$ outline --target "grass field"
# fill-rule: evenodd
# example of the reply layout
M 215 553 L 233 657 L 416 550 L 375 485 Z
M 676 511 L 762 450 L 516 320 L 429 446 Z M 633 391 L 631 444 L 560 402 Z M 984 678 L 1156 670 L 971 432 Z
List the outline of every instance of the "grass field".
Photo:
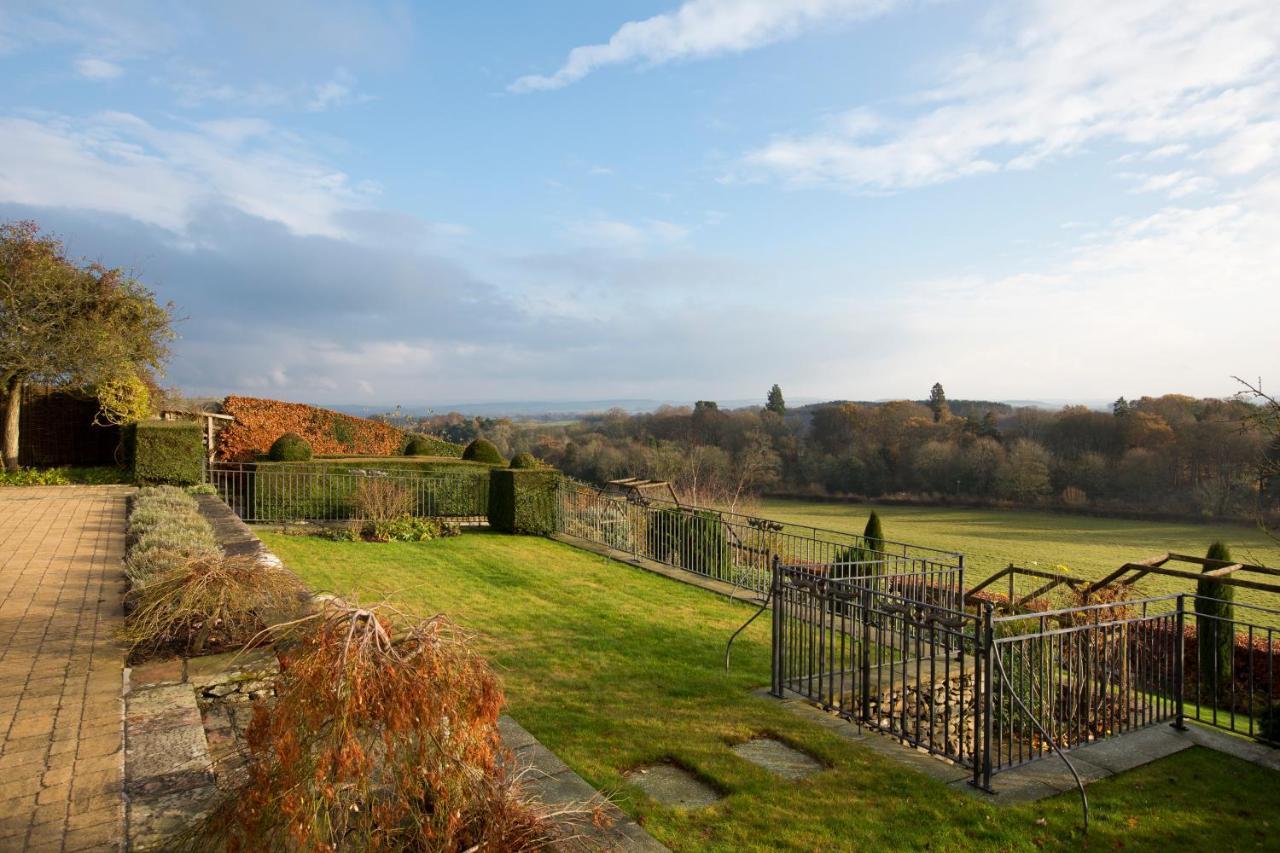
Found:
M 756 512 L 771 519 L 860 534 L 872 509 L 881 514 L 886 538 L 963 553 L 966 558 L 966 584 L 971 586 L 1012 562 L 1022 566 L 1053 570 L 1065 565 L 1072 575 L 1096 579 L 1126 563 L 1168 552 L 1203 555 L 1211 542 L 1218 538 L 1230 545 L 1234 559 L 1280 568 L 1280 545 L 1258 529 L 1239 525 L 1209 525 L 1100 518 L 1009 509 L 983 509 L 882 506 L 767 499 Z M 1173 578 L 1150 576 L 1139 582 L 1139 589 L 1150 595 L 1194 591 L 1194 584 Z M 1237 589 L 1237 600 L 1280 609 L 1280 595 Z M 1196 566 L 1184 564 L 1174 567 L 1195 570 Z
M 768 622 L 760 619 L 736 643 L 732 672 L 725 673 L 720 662 L 725 640 L 753 611 L 746 605 L 548 540 L 472 532 L 464 536 L 417 544 L 343 543 L 263 533 L 264 541 L 316 591 L 327 590 L 368 603 L 385 597 L 423 613 L 445 612 L 470 629 L 504 681 L 512 715 L 594 785 L 615 792 L 618 803 L 674 850 L 1080 849 L 1079 806 L 1074 795 L 1003 810 L 957 792 L 791 714 L 771 700 L 750 693 L 769 682 Z M 1089 789 L 1095 821 L 1086 845 L 1097 848 L 1244 849 L 1273 847 L 1280 775 L 1203 749 L 1194 749 Z M 724 801 L 704 810 L 664 809 L 626 784 L 622 774 L 631 767 L 665 759 L 676 760 L 727 793 Z M 762 733 L 773 733 L 817 757 L 830 768 L 804 781 L 782 782 L 729 752 L 728 745 Z

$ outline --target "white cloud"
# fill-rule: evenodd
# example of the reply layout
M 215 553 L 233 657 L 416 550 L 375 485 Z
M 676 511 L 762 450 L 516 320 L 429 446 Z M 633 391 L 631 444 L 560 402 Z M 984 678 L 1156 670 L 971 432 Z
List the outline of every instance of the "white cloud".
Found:
M 66 118 L 0 118 L 0 139 L 4 139 L 7 155 L 0 163 L 0 201 L 124 214 L 180 233 L 203 205 L 224 204 L 263 219 L 282 223 L 295 233 L 342 236 L 346 230 L 338 223 L 345 212 L 366 206 L 369 194 L 353 187 L 347 176 L 314 156 L 298 140 L 259 119 L 226 120 L 175 127 L 160 127 L 128 113 L 101 113 L 84 120 Z
M 1213 156 L 1217 169 L 1256 169 L 1277 155 L 1275 120 L 1280 112 L 1280 19 L 1271 0 L 1176 1 L 1039 0 L 998 48 L 964 57 L 938 86 L 906 106 L 904 117 L 872 114 L 860 107 L 816 134 L 783 136 L 743 157 L 748 174 L 780 177 L 792 183 L 830 185 L 867 192 L 921 186 L 1000 169 L 1025 169 L 1104 140 L 1151 148 L 1154 155 L 1167 156 L 1228 138 Z
M 633 250 L 650 244 L 668 244 L 680 242 L 688 236 L 690 229 L 677 223 L 656 219 L 648 219 L 636 223 L 606 218 L 597 218 L 569 224 L 568 232 L 571 239 L 585 246 L 616 249 Z
M 74 63 L 77 73 L 88 79 L 95 80 L 105 80 L 117 78 L 123 74 L 123 69 L 119 64 L 96 58 L 81 58 Z
M 835 20 L 853 20 L 882 14 L 896 4 L 897 0 L 687 0 L 678 9 L 643 20 L 628 22 L 618 29 L 607 43 L 582 46 L 573 49 L 560 69 L 549 75 L 525 75 L 507 87 L 517 93 L 560 88 L 581 79 L 601 67 L 635 63 L 660 64 L 672 61 L 705 58 L 728 53 L 738 53 L 793 38 L 805 31 Z

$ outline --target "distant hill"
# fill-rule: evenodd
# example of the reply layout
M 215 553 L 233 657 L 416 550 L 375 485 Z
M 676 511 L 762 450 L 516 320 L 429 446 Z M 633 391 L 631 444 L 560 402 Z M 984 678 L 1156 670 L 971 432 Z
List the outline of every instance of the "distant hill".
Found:
M 663 406 L 693 406 L 694 400 L 681 401 L 644 399 L 605 399 L 581 401 L 518 401 L 444 404 L 428 406 L 401 406 L 401 413 L 413 417 L 457 413 L 469 416 L 492 417 L 527 417 L 546 418 L 554 416 L 578 417 L 583 415 L 603 413 L 612 409 L 620 409 L 630 414 L 636 414 L 652 412 Z M 366 417 L 391 411 L 394 406 L 334 405 L 334 409 L 350 414 Z M 730 409 L 749 407 L 762 407 L 765 401 L 760 399 L 717 400 L 721 409 Z M 815 402 L 817 398 L 799 398 L 796 403 Z

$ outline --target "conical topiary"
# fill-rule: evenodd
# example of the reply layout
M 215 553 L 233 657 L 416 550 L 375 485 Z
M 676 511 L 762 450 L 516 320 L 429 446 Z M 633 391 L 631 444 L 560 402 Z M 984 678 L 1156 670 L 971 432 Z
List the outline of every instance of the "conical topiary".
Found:
M 1234 637 L 1233 609 L 1234 587 L 1216 578 L 1202 577 L 1197 583 L 1195 605 L 1197 629 L 1197 664 L 1200 684 L 1206 693 L 1220 692 L 1230 687 L 1234 653 Z M 1204 573 L 1216 569 L 1232 560 L 1229 549 L 1223 542 L 1217 541 L 1210 546 L 1205 557 L 1213 562 L 1204 566 Z

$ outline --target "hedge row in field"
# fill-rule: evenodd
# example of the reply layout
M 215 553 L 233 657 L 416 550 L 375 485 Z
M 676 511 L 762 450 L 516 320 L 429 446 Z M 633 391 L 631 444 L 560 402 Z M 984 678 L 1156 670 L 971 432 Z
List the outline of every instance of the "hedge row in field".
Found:
M 309 405 L 248 397 L 229 396 L 222 403 L 223 412 L 235 420 L 221 431 L 218 438 L 218 458 L 228 461 L 251 461 L 267 453 L 274 442 L 284 433 L 295 433 L 305 439 L 316 456 L 335 455 L 387 456 L 400 455 L 406 447 L 407 437 L 404 432 L 387 424 Z M 435 456 L 461 456 L 462 447 L 434 439 L 430 447 Z

